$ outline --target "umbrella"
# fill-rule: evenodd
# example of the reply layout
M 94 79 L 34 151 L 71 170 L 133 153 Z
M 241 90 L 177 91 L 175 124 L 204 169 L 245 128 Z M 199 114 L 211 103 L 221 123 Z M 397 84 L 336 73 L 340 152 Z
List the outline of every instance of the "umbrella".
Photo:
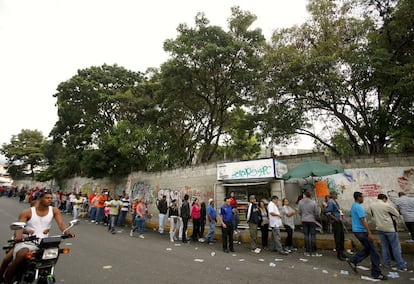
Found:
M 283 179 L 287 180 L 293 178 L 304 178 L 317 176 L 321 176 L 332 175 L 338 173 L 343 173 L 344 169 L 340 167 L 335 166 L 318 161 L 314 160 L 306 160 L 301 163 L 283 175 Z

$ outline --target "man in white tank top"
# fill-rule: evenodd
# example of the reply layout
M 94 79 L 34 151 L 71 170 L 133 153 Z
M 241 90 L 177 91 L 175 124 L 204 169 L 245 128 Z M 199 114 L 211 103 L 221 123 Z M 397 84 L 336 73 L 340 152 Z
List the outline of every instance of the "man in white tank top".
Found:
M 27 209 L 20 213 L 18 220 L 20 222 L 24 222 L 27 224 L 23 233 L 23 229 L 16 230 L 14 238 L 16 241 L 20 241 L 29 235 L 35 235 L 41 238 L 47 237 L 51 227 L 52 219 L 54 219 L 62 233 L 67 227 L 63 220 L 60 212 L 57 207 L 52 207 L 51 204 L 53 200 L 52 194 L 49 192 L 41 192 L 34 206 Z M 26 254 L 31 250 L 36 249 L 36 246 L 22 242 L 15 245 L 14 250 L 14 259 L 7 271 L 5 277 L 5 283 L 10 283 L 11 280 L 16 270 L 24 260 Z M 71 232 L 67 231 L 66 234 L 74 237 L 75 235 Z

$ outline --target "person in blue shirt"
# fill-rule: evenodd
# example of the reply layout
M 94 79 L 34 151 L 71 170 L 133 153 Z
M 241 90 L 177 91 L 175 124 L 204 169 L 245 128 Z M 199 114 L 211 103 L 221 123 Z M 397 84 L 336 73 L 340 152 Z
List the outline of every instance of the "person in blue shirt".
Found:
M 352 230 L 355 236 L 360 242 L 363 247 L 363 249 L 359 251 L 353 256 L 347 260 L 348 263 L 355 273 L 357 273 L 357 264 L 361 262 L 370 255 L 371 261 L 371 275 L 374 279 L 383 280 L 387 280 L 387 277 L 382 274 L 379 266 L 380 264 L 380 257 L 375 245 L 373 241 L 373 235 L 369 228 L 366 218 L 365 211 L 361 204 L 365 201 L 361 192 L 354 192 L 353 196 L 354 198 L 354 202 L 352 205 L 351 210 Z
M 213 199 L 209 199 L 209 205 L 207 208 L 207 218 L 209 222 L 209 231 L 206 237 L 206 241 L 210 244 L 213 244 L 214 242 L 214 237 L 215 227 L 217 220 L 217 214 L 214 205 L 214 201 Z
M 220 214 L 217 216 L 220 223 L 222 227 L 222 233 L 223 251 L 227 253 L 228 253 L 230 248 L 230 252 L 234 252 L 233 241 L 233 217 L 232 206 L 230 205 L 230 201 L 231 201 L 229 197 L 224 198 L 224 204 L 220 209 Z
M 344 253 L 344 243 L 345 239 L 344 232 L 344 226 L 342 220 L 340 207 L 337 201 L 337 192 L 331 192 L 329 200 L 326 207 L 325 212 L 332 225 L 333 232 L 334 236 L 336 250 L 337 254 L 337 258 L 341 261 L 346 261 L 347 257 Z

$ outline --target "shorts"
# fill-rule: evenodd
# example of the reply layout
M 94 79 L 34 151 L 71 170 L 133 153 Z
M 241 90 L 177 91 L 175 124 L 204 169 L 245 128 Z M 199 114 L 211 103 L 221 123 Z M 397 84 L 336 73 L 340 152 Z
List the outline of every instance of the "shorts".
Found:
M 38 250 L 38 247 L 35 245 L 31 243 L 20 242 L 16 244 L 15 245 L 13 251 L 13 258 L 14 260 L 18 251 L 24 248 L 28 248 L 30 252 L 31 251 L 35 251 Z

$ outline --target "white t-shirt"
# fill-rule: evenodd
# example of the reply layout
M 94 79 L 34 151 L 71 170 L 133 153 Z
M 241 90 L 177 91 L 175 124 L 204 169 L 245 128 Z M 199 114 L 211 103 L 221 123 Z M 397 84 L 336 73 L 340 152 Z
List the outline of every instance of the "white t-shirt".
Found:
M 282 226 L 282 219 L 278 216 L 273 216 L 271 213 L 273 212 L 279 215 L 280 213 L 278 208 L 276 204 L 272 201 L 268 204 L 269 220 L 269 227 L 277 227 L 277 228 Z

